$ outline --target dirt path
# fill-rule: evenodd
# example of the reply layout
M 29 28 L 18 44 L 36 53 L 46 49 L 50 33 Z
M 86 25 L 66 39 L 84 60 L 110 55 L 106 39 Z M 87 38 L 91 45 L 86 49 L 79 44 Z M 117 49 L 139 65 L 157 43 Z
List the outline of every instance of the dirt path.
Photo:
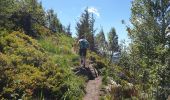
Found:
M 98 77 L 93 80 L 89 80 L 86 87 L 86 94 L 83 98 L 83 100 L 99 100 L 99 98 L 101 91 L 100 93 L 100 88 L 102 84 L 102 77 L 100 76 L 98 76 L 98 72 L 96 77 Z M 86 63 L 86 67 L 87 65 L 89 69 L 88 72 L 86 68 L 86 70 L 82 68 L 81 67 L 74 71 L 77 73 L 82 74 L 88 76 L 88 78 L 91 78 L 87 75 L 89 75 L 89 72 L 93 72 L 93 75 L 95 73 L 96 75 L 94 68 L 93 70 L 93 66 L 90 66 L 89 62 L 91 61 L 87 60 Z M 74 47 L 73 46 L 72 51 L 75 55 L 76 53 L 76 51 Z
M 100 87 L 102 84 L 102 79 L 99 75 L 99 77 L 95 78 L 95 80 L 89 80 L 86 87 L 86 94 L 84 98 L 82 99 L 85 100 L 99 100 L 100 92 Z

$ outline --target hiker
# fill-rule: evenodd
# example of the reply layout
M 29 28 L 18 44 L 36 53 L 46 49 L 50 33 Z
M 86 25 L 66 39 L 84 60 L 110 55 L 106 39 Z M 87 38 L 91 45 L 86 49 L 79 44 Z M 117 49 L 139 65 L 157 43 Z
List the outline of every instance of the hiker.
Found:
M 86 55 L 87 49 L 89 46 L 89 42 L 85 39 L 84 35 L 82 36 L 81 37 L 79 41 L 78 40 L 79 48 L 79 52 L 81 64 L 81 66 L 85 67 L 86 59 Z

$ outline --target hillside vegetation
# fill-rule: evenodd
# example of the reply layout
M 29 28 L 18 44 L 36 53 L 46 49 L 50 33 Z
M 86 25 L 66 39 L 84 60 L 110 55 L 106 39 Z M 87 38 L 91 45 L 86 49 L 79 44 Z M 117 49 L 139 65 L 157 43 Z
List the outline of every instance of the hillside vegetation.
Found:
M 95 34 L 97 32 L 95 28 L 95 16 L 88 11 L 88 7 L 83 11 L 75 26 L 77 38 L 72 38 L 71 25 L 65 26 L 61 23 L 53 9 L 50 9 L 46 11 L 43 8 L 42 3 L 37 0 L 0 0 L 0 99 L 5 100 L 16 100 L 20 99 L 27 100 L 56 100 L 81 100 L 86 93 L 85 88 L 88 81 L 88 75 L 77 75 L 74 71 L 80 69 L 80 64 L 78 52 L 78 46 L 77 41 L 84 35 L 90 44 L 87 55 L 87 67 L 90 65 L 96 69 L 102 79 L 101 93 L 101 100 L 166 100 L 170 94 L 170 26 L 168 27 L 170 23 L 170 4 L 169 0 L 132 0 L 131 17 L 130 19 L 131 25 L 127 25 L 122 19 L 122 23 L 127 30 L 128 36 L 131 41 L 129 45 L 123 42 L 119 44 L 116 30 L 113 26 L 106 36 L 103 28 L 100 29 L 99 33 Z M 115 53 L 119 54 L 117 62 L 114 62 Z
M 0 68 L 1 72 L 0 83 L 0 97 L 8 99 L 17 99 L 21 98 L 26 99 L 37 98 L 41 99 L 46 98 L 77 99 L 83 96 L 84 83 L 85 79 L 83 77 L 75 76 L 71 69 L 73 67 L 78 64 L 78 56 L 72 53 L 71 49 L 71 43 L 73 43 L 73 39 L 67 36 L 63 35 L 56 39 L 56 37 L 48 37 L 37 40 L 33 39 L 22 32 L 16 31 L 9 33 L 6 31 L 1 31 L 0 42 L 1 51 L 0 56 Z M 57 41 L 61 41 L 58 44 Z M 70 44 L 66 44 L 69 42 Z

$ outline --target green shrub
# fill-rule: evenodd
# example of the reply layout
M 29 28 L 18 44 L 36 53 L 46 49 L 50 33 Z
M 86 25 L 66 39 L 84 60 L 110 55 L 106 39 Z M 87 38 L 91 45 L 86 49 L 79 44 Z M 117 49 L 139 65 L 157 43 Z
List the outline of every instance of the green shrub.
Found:
M 84 78 L 75 76 L 71 69 L 74 65 L 73 61 L 77 62 L 77 56 L 71 53 L 71 44 L 66 44 L 64 48 L 59 51 L 58 49 L 60 45 L 55 45 L 57 37 L 48 37 L 51 39 L 45 40 L 43 39 L 38 41 L 28 36 L 21 32 L 16 31 L 16 32 L 9 33 L 5 31 L 0 31 L 0 87 L 0 99 L 44 99 L 42 98 L 51 99 L 59 99 L 64 98 L 68 100 L 72 99 L 76 100 L 82 97 L 84 92 Z M 72 39 L 67 39 L 69 38 L 64 36 L 60 39 L 65 39 L 61 44 L 68 43 L 65 40 L 69 40 L 72 41 Z

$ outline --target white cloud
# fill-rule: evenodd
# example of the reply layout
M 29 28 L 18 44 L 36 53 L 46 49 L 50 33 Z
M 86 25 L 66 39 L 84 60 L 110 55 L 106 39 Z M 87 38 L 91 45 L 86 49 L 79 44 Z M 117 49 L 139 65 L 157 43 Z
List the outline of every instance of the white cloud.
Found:
M 88 12 L 93 13 L 99 17 L 100 17 L 100 13 L 97 11 L 99 10 L 94 7 L 89 7 L 88 10 Z

